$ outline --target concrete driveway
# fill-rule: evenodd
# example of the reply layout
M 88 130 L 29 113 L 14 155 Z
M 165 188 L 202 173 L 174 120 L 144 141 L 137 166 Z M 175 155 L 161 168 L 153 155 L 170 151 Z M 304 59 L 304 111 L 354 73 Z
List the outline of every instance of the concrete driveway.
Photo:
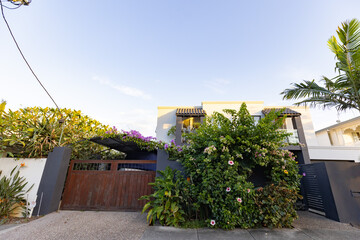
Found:
M 55 212 L 33 221 L 0 231 L 0 240 L 43 240 L 47 239 L 51 240 L 60 239 L 68 240 L 77 239 L 86 239 L 90 240 L 95 239 L 121 239 L 128 240 L 140 239 L 148 226 L 146 222 L 146 214 L 141 215 L 139 212 L 107 212 L 85 211 L 61 211 L 59 212 Z
M 215 239 L 241 240 L 254 239 L 258 240 L 263 239 L 295 239 L 304 240 L 308 239 L 343 240 L 354 240 L 360 239 L 360 229 L 352 227 L 348 224 L 339 223 L 309 212 L 299 212 L 300 218 L 293 223 L 294 229 L 276 229 L 272 230 L 266 228 L 245 230 L 241 229 L 237 229 L 230 231 L 217 230 L 205 228 L 203 229 L 180 229 L 169 227 L 154 226 L 149 227 L 146 222 L 146 218 L 145 214 L 142 215 L 138 212 L 99 212 L 61 211 L 53 213 L 34 221 L 3 230 L 0 229 L 0 239 L 8 240 L 17 239 L 21 240 L 64 239 L 68 240 L 77 239 L 118 239 L 164 240 L 193 239 L 195 240 L 204 239 L 208 240 Z

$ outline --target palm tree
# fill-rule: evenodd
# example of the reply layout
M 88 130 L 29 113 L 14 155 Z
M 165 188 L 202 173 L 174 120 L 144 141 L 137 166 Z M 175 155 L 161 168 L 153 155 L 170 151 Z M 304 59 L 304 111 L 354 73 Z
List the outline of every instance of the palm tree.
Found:
M 319 105 L 325 107 L 334 107 L 339 111 L 343 111 L 349 109 L 356 109 L 360 112 L 360 22 L 356 19 L 351 19 L 353 20 L 343 22 L 338 28 L 337 31 L 338 40 L 334 35 L 328 41 L 328 45 L 331 51 L 334 53 L 337 60 L 335 69 L 338 71 L 338 76 L 331 79 L 324 76 L 322 78 L 323 86 L 316 83 L 315 80 L 309 81 L 305 81 L 301 83 L 292 83 L 293 88 L 285 89 L 281 94 L 283 95 L 283 99 L 304 99 L 294 104 L 296 105 L 305 105 L 309 104 L 312 107 Z

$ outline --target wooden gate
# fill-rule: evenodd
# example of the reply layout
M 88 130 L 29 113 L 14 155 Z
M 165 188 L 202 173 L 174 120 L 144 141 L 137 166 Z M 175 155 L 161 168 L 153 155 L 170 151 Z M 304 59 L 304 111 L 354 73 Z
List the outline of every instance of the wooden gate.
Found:
M 119 210 L 141 210 L 146 202 L 145 200 L 138 200 L 141 196 L 151 194 L 153 189 L 147 184 L 155 181 L 155 171 L 156 160 L 72 160 L 70 165 L 61 204 L 61 209 L 66 210 L 110 210 L 114 211 Z

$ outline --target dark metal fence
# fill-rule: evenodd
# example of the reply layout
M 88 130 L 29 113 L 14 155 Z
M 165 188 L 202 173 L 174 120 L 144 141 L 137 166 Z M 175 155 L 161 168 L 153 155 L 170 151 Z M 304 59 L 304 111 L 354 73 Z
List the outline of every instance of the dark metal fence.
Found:
M 300 171 L 305 173 L 306 176 L 302 178 L 302 190 L 304 197 L 304 201 L 308 208 L 324 213 L 325 216 L 330 219 L 342 222 L 351 223 L 355 225 L 360 225 L 360 164 L 352 162 L 323 162 L 319 163 L 301 165 Z

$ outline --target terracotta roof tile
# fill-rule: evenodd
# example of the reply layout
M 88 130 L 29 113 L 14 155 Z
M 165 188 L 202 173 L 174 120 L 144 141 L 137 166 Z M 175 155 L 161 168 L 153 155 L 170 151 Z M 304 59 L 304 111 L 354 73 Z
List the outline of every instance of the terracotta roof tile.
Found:
M 204 116 L 206 115 L 206 111 L 201 108 L 177 108 L 176 115 L 177 116 Z
M 288 108 L 266 108 L 262 110 L 262 112 L 265 116 L 266 115 L 270 113 L 270 111 L 275 110 L 277 112 L 282 111 L 281 116 L 287 115 L 288 116 L 299 116 L 302 114 L 300 113 L 295 111 Z

